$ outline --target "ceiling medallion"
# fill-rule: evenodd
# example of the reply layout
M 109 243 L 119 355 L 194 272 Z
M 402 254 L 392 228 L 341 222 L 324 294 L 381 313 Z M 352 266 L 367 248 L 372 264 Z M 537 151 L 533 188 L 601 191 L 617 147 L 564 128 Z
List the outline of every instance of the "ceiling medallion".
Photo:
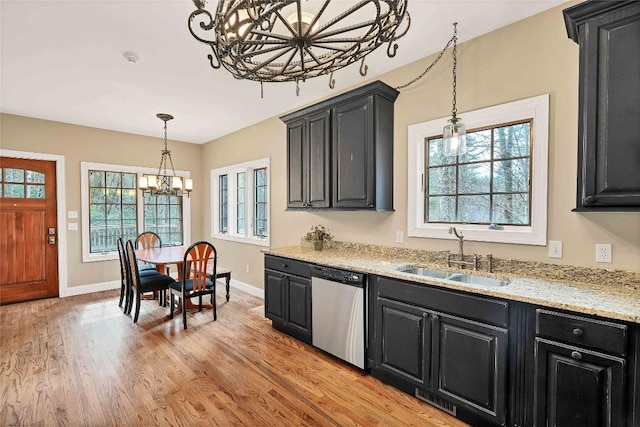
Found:
M 366 76 L 365 57 L 383 44 L 387 44 L 387 56 L 394 57 L 398 47 L 396 40 L 405 35 L 410 25 L 410 16 L 407 10 L 407 0 L 365 0 L 356 2 L 345 10 L 345 2 L 288 0 L 276 1 L 242 0 L 219 0 L 215 15 L 205 9 L 206 0 L 193 0 L 197 9 L 189 15 L 188 28 L 195 39 L 210 46 L 212 52 L 208 56 L 211 66 L 216 69 L 224 66 L 236 79 L 246 79 L 259 82 L 295 82 L 299 92 L 298 82 L 324 75 L 329 76 L 329 86 L 334 88 L 333 72 L 360 60 L 360 75 Z

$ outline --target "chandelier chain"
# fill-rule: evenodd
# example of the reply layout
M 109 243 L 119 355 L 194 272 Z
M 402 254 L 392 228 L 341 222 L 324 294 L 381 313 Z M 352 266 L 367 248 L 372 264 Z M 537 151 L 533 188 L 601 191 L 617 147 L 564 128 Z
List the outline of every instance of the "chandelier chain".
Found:
M 446 51 L 456 39 L 455 30 L 455 23 L 454 25 L 454 36 L 452 36 L 438 55 L 434 60 L 422 73 L 412 80 L 402 85 L 394 87 L 397 91 L 405 88 L 413 84 L 423 78 L 439 61 L 442 57 Z

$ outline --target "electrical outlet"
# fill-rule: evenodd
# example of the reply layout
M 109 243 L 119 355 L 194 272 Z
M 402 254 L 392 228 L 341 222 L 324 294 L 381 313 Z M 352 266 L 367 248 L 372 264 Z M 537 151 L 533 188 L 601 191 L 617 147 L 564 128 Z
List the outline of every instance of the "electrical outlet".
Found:
M 612 263 L 612 244 L 596 244 L 596 262 L 603 263 Z
M 396 243 L 403 243 L 403 231 L 399 230 L 396 233 Z
M 562 258 L 563 256 L 563 250 L 562 241 L 549 241 L 548 248 L 548 257 L 551 258 Z
M 250 268 L 248 264 L 246 266 L 246 273 L 249 273 L 250 272 Z

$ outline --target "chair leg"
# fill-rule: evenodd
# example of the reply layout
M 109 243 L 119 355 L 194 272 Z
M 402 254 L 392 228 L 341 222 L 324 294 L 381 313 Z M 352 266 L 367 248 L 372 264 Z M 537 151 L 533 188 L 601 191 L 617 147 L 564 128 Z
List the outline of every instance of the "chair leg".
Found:
M 212 295 L 211 297 L 212 301 L 213 313 L 214 321 L 217 320 L 217 313 L 216 294 L 216 290 L 215 283 L 214 283 Z
M 199 295 L 199 312 L 203 311 L 202 310 L 202 295 Z
M 187 311 L 185 295 L 184 292 L 181 296 L 183 307 L 182 306 L 183 322 L 183 327 L 185 331 L 187 328 Z
M 170 316 L 169 314 L 170 319 L 173 319 L 174 315 L 174 304 L 175 298 L 173 292 L 170 291 Z
M 121 286 L 119 302 L 118 306 L 121 307 L 122 307 L 123 302 L 125 294 L 125 288 L 124 284 L 121 284 Z M 126 308 L 126 303 L 125 306 Z
M 124 311 L 127 315 L 131 313 L 131 311 L 133 300 L 133 293 L 130 289 L 126 291 L 127 295 L 125 303 L 125 307 Z
M 141 294 L 138 292 L 136 292 L 136 308 L 133 322 L 136 323 L 138 320 L 140 308 L 141 298 Z

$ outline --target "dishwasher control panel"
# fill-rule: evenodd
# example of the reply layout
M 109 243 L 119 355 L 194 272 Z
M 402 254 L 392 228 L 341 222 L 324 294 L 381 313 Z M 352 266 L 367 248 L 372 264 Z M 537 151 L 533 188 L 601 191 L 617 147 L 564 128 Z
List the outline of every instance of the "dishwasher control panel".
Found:
M 311 266 L 311 273 L 312 277 L 317 277 L 329 280 L 347 284 L 360 285 L 364 285 L 364 278 L 365 274 L 342 270 L 321 266 Z

